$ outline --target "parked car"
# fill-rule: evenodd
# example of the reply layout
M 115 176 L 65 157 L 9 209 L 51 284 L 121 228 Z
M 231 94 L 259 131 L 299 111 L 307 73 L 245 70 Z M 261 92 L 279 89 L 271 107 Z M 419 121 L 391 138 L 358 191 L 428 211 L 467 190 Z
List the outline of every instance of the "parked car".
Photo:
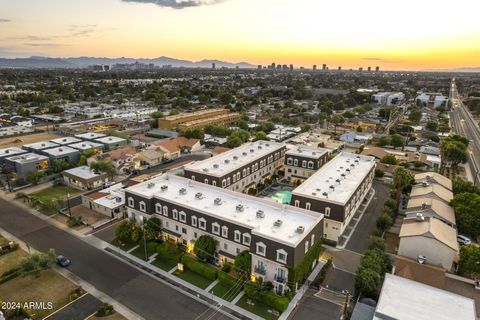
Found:
M 471 240 L 467 237 L 462 235 L 457 235 L 457 242 L 462 245 L 467 245 L 471 244 Z
M 70 265 L 71 261 L 66 257 L 62 255 L 59 255 L 57 258 L 57 264 L 61 266 L 62 267 L 66 267 Z

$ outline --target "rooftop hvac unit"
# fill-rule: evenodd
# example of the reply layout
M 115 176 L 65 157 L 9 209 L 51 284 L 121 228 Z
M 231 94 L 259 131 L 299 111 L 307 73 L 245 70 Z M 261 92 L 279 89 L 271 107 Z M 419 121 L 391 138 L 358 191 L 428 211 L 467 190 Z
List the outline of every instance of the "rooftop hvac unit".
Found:
M 238 156 L 234 156 L 233 158 L 234 160 L 238 160 Z
M 346 172 L 350 173 L 351 170 L 348 168 L 347 167 Z
M 335 190 L 335 186 L 334 185 L 330 185 L 330 187 L 329 188 L 333 190 Z
M 422 186 L 425 187 L 429 186 L 429 183 L 425 181 L 426 182 L 422 182 Z
M 342 184 L 341 183 L 340 179 L 336 179 L 336 181 L 338 184 Z
M 243 152 L 242 155 L 245 156 L 248 154 L 245 152 Z
M 280 227 L 282 225 L 283 221 L 279 219 L 275 221 L 274 224 L 275 227 Z
M 261 147 L 259 144 L 258 149 L 262 149 L 262 145 Z
M 316 155 L 316 152 L 312 152 L 312 155 Z
M 425 218 L 422 213 L 416 213 L 416 221 L 417 221 L 421 222 L 425 220 Z
M 214 200 L 214 204 L 217 205 L 221 205 L 222 203 L 222 202 L 221 198 L 215 198 Z
M 203 172 L 208 172 L 209 171 L 208 168 L 203 168 L 203 170 L 202 168 Z
M 45 146 L 45 143 L 42 143 L 41 146 Z
M 120 197 L 116 197 L 115 199 L 117 203 L 118 203 L 122 202 L 122 198 Z
M 305 227 L 303 226 L 298 226 L 296 230 L 296 232 L 300 234 L 304 233 L 305 229 Z
M 323 192 L 322 195 L 328 198 L 328 193 L 327 192 Z
M 422 210 L 425 210 L 427 207 L 427 205 L 424 201 L 421 205 Z
M 320 188 L 316 188 L 316 191 L 321 191 L 321 189 Z
M 269 147 L 271 145 L 268 143 L 266 143 L 265 146 Z
M 198 199 L 203 199 L 203 194 L 201 192 L 197 192 L 195 195 L 195 198 Z
M 63 149 L 61 148 L 59 148 L 59 152 L 63 152 Z
M 250 149 L 250 152 L 253 153 L 254 151 L 254 149 Z
M 184 195 L 188 192 L 187 191 L 185 188 L 180 188 L 179 190 L 179 194 Z
M 225 159 L 224 162 L 226 164 L 228 164 L 230 161 L 231 160 Z
M 265 214 L 263 210 L 258 210 L 256 213 L 256 217 L 259 218 L 264 218 L 265 216 Z
M 214 164 L 213 167 L 214 168 L 219 168 L 219 165 L 218 164 Z
M 430 181 L 431 177 L 432 176 L 428 175 L 426 177 L 426 181 Z
M 352 163 L 350 166 L 351 168 L 355 167 L 355 164 Z
M 343 174 L 342 172 L 341 177 L 345 178 L 345 176 L 346 176 L 344 172 Z
M 150 189 L 154 187 L 155 185 L 155 183 L 151 182 L 150 181 L 147 185 L 147 188 Z
M 238 204 L 236 207 L 236 211 L 239 212 L 243 212 L 244 210 L 244 206 L 242 204 Z
M 357 159 L 356 158 L 355 163 L 359 163 L 359 160 Z
M 426 256 L 422 255 L 419 255 L 417 259 L 417 262 L 420 264 L 425 264 L 427 260 Z
M 162 185 L 161 187 L 161 191 L 163 191 L 163 192 L 167 190 L 168 190 L 168 186 L 166 185 Z

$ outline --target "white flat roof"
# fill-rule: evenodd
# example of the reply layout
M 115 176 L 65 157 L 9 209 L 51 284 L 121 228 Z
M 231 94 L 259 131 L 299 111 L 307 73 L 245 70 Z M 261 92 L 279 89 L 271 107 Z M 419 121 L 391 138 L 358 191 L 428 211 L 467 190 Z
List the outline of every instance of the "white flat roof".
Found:
M 268 141 L 257 141 L 255 142 L 246 143 L 236 148 L 207 159 L 190 164 L 185 167 L 186 170 L 202 173 L 214 176 L 222 176 L 228 173 L 236 170 L 270 153 L 281 149 L 285 144 Z
M 78 134 L 74 136 L 81 139 L 96 139 L 101 138 L 106 136 L 105 134 L 92 132 L 86 132 L 88 133 Z
M 63 173 L 68 173 L 74 176 L 77 176 L 82 178 L 83 179 L 89 179 L 94 178 L 100 176 L 100 174 L 96 173 L 87 166 L 81 166 L 63 171 Z
M 93 202 L 103 206 L 112 209 L 116 208 L 125 204 L 125 190 L 122 188 L 126 187 L 121 183 L 116 184 L 111 186 L 98 192 L 107 193 L 107 195 L 97 199 Z
M 392 319 L 411 320 L 449 320 L 453 319 L 458 320 L 476 320 L 476 314 L 474 300 L 440 289 L 387 273 L 385 278 L 380 296 L 375 313 L 374 320 Z
M 33 149 L 37 150 L 41 150 L 51 148 L 58 146 L 58 144 L 48 141 L 40 141 L 42 142 L 31 143 L 33 144 L 28 144 L 24 145 L 24 147 Z
M 271 201 L 228 190 L 215 187 L 174 175 L 163 174 L 141 183 L 125 189 L 132 193 L 148 198 L 158 198 L 211 216 L 223 220 L 252 229 L 252 233 L 295 247 L 323 218 L 323 214 L 317 213 L 288 205 L 284 205 Z M 263 210 L 265 218 L 257 218 L 257 210 Z M 244 212 L 236 211 L 236 205 L 243 204 Z M 302 225 L 306 230 L 302 233 L 297 233 L 296 228 Z M 274 222 L 281 219 L 282 223 L 280 227 L 275 227 Z M 214 205 L 215 198 L 221 199 L 221 205 Z M 182 188 L 186 188 L 186 194 L 182 195 L 178 192 Z M 161 191 L 163 185 L 169 186 L 167 190 Z M 201 199 L 196 198 L 197 193 L 203 194 Z
M 0 157 L 13 156 L 19 154 L 26 153 L 27 151 L 18 147 L 10 147 L 8 148 L 0 149 Z
M 50 155 L 55 156 L 67 155 L 68 154 L 79 152 L 77 149 L 72 148 L 68 146 L 61 146 L 53 148 L 43 150 L 41 151 Z
M 375 164 L 375 157 L 363 156 L 346 152 L 341 152 L 334 158 L 328 162 L 291 193 L 298 195 L 330 202 L 338 203 L 344 205 L 353 194 Z M 327 195 L 323 195 L 326 191 Z
M 50 140 L 50 142 L 52 142 L 61 145 L 66 145 L 74 143 L 80 142 L 83 140 L 73 137 L 61 137 L 63 138 L 59 138 Z
M 323 148 L 319 148 L 307 146 L 299 145 L 289 145 L 291 144 L 287 145 L 287 150 L 286 155 L 289 155 L 303 157 L 315 159 L 318 159 L 325 155 L 330 150 Z
M 69 147 L 74 148 L 80 150 L 86 150 L 96 148 L 103 148 L 103 144 L 95 142 L 85 141 L 77 143 L 71 144 L 70 143 Z
M 24 154 L 17 155 L 10 157 L 9 157 L 5 159 L 13 162 L 24 163 L 26 163 L 38 161 L 48 160 L 48 157 L 43 155 L 40 155 L 32 153 L 26 153 Z
M 106 136 L 101 138 L 95 139 L 95 141 L 106 144 L 116 143 L 125 141 L 127 140 L 119 137 L 113 136 Z

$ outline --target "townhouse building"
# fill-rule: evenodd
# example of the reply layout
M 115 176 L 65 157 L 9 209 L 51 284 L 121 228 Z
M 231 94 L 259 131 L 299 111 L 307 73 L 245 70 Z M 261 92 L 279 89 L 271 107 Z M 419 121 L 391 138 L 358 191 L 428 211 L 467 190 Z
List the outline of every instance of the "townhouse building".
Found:
M 323 235 L 323 214 L 262 199 L 229 190 L 217 188 L 207 184 L 170 174 L 164 174 L 125 189 L 126 211 L 130 219 L 140 222 L 153 216 L 160 218 L 165 238 L 173 239 L 192 249 L 197 238 L 203 235 L 211 235 L 217 242 L 217 257 L 221 263 L 231 261 L 242 251 L 249 250 L 252 255 L 251 270 L 253 277 L 273 282 L 276 292 L 283 294 L 287 289 L 290 269 L 298 265 L 306 254 Z
M 328 150 L 323 148 L 319 148 L 304 146 L 299 146 L 289 145 L 285 154 L 285 178 L 289 181 L 295 183 L 301 183 L 312 175 L 328 161 Z
M 266 141 L 258 141 L 250 143 L 246 143 L 237 148 L 225 152 L 213 157 L 187 165 L 184 171 L 184 176 L 190 179 L 219 187 L 228 189 L 239 192 L 246 192 L 257 184 L 277 173 L 279 169 L 283 167 L 286 148 L 285 144 Z

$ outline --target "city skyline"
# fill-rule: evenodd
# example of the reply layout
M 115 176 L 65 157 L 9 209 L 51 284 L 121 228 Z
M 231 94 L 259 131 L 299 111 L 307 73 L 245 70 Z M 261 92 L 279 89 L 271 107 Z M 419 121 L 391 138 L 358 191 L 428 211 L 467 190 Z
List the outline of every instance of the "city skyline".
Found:
M 377 0 L 370 0 L 360 3 L 345 0 L 332 3 L 319 3 L 307 0 L 295 1 L 211 0 L 191 0 L 187 1 L 169 0 L 108 0 L 84 2 L 51 0 L 40 3 L 26 0 L 12 2 L 0 0 L 0 40 L 0 56 L 9 58 L 34 56 L 67 57 L 81 56 L 151 58 L 164 56 L 195 61 L 209 59 L 267 65 L 272 63 L 291 64 L 308 68 L 325 63 L 332 69 L 342 66 L 345 70 L 380 66 L 381 70 L 417 70 L 480 67 L 480 32 L 475 15 L 480 5 L 462 0 L 453 5 L 446 1 L 406 1 L 394 10 Z

